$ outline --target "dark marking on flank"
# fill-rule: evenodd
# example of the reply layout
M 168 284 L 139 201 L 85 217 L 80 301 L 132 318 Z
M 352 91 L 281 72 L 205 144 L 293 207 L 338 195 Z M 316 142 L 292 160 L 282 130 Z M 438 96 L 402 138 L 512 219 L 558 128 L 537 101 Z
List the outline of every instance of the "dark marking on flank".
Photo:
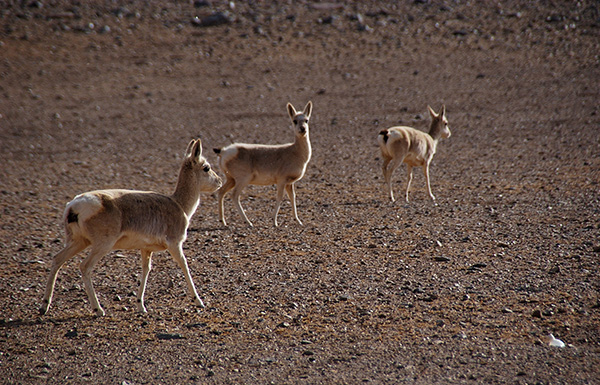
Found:
M 219 148 L 213 148 L 213 150 L 216 154 L 220 154 L 221 153 L 221 149 Z

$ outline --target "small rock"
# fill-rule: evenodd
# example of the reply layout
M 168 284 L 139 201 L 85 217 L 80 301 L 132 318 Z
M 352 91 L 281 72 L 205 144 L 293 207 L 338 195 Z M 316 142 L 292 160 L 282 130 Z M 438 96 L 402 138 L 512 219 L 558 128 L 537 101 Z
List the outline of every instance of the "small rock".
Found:
M 538 318 L 542 318 L 542 314 L 541 310 L 537 309 L 532 312 L 532 317 Z
M 222 25 L 229 24 L 234 21 L 233 17 L 229 13 L 225 12 L 216 12 L 212 14 L 201 18 L 195 17 L 193 18 L 191 23 L 196 26 L 201 27 L 207 27 L 218 26 Z
M 449 262 L 451 259 L 449 257 L 441 256 L 436 256 L 435 258 L 434 256 L 434 261 L 441 262 Z
M 181 334 L 177 333 L 157 333 L 156 336 L 159 340 L 169 340 L 184 339 L 184 338 Z

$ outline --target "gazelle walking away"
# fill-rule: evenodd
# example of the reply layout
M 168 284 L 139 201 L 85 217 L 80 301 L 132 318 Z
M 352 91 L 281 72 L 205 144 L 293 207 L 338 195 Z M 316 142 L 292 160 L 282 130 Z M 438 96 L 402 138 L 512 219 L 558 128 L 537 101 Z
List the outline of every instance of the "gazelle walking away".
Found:
M 430 127 L 429 134 L 410 127 L 401 126 L 389 128 L 381 131 L 378 136 L 378 141 L 381 151 L 383 159 L 382 169 L 385 181 L 391 200 L 395 201 L 391 181 L 392 174 L 403 162 L 407 164 L 407 168 L 408 178 L 406 190 L 406 202 L 409 202 L 409 191 L 412 179 L 413 167 L 422 166 L 425 177 L 428 193 L 432 200 L 436 200 L 431 191 L 429 175 L 429 166 L 436 151 L 438 141 L 442 138 L 449 138 L 451 134 L 446 116 L 446 110 L 444 105 L 438 115 L 429 105 L 428 109 L 432 119 Z
M 86 248 L 91 246 L 91 251 L 80 265 L 86 292 L 93 310 L 98 317 L 106 314 L 98 301 L 91 279 L 93 268 L 101 258 L 112 250 L 123 250 L 140 249 L 142 258 L 142 276 L 137 298 L 138 311 L 145 313 L 144 296 L 147 279 L 151 268 L 152 252 L 168 250 L 184 273 L 188 288 L 197 305 L 205 307 L 195 288 L 182 247 L 185 240 L 189 221 L 199 204 L 201 192 L 213 192 L 221 186 L 221 179 L 202 156 L 201 140 L 190 141 L 180 169 L 178 180 L 174 193 L 170 196 L 148 191 L 118 190 L 102 190 L 87 192 L 79 195 L 66 205 L 63 217 L 66 235 L 66 245 L 54 258 L 40 312 L 46 314 L 50 305 L 58 272 L 64 263 Z
M 291 202 L 294 218 L 302 225 L 297 215 L 294 183 L 303 177 L 308 163 L 311 157 L 311 146 L 309 136 L 309 121 L 312 110 L 312 102 L 309 101 L 303 111 L 299 112 L 288 102 L 287 109 L 295 130 L 295 142 L 279 145 L 268 145 L 235 143 L 220 149 L 213 149 L 219 156 L 219 165 L 226 177 L 226 183 L 218 190 L 219 210 L 219 216 L 223 225 L 227 225 L 224 215 L 224 196 L 229 190 L 233 189 L 232 199 L 240 215 L 252 226 L 240 203 L 240 194 L 247 185 L 277 185 L 277 191 L 276 206 L 273 217 L 275 226 L 278 226 L 277 217 L 283 197 L 284 187 Z

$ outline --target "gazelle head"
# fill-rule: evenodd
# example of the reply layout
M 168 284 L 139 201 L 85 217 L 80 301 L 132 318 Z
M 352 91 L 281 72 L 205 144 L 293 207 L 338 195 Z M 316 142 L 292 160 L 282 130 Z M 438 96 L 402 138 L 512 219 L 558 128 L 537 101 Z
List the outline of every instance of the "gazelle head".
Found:
M 311 115 L 312 109 L 312 103 L 310 100 L 305 107 L 303 111 L 297 112 L 295 108 L 289 102 L 287 105 L 288 113 L 292 121 L 294 127 L 298 136 L 306 136 L 309 131 L 309 120 Z
M 212 170 L 211 166 L 202 155 L 202 147 L 201 140 L 197 139 L 190 142 L 187 148 L 184 162 L 181 169 L 187 171 L 181 174 L 184 182 L 195 183 L 200 191 L 205 192 L 213 192 L 219 188 L 222 184 L 221 178 Z
M 431 116 L 432 122 L 432 130 L 435 128 L 437 132 L 439 132 L 441 138 L 445 139 L 451 137 L 451 132 L 448 126 L 448 121 L 446 115 L 446 109 L 444 104 L 439 114 L 437 114 L 429 105 L 428 109 Z

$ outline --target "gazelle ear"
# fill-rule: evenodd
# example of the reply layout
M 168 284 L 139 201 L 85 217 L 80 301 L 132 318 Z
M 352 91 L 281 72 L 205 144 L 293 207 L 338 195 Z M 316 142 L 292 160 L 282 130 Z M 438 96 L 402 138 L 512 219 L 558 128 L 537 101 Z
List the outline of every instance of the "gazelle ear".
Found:
M 202 144 L 200 139 L 197 139 L 192 149 L 192 155 L 195 159 L 199 159 L 201 157 L 202 153 Z
M 444 116 L 446 115 L 446 109 L 445 105 L 442 105 L 441 115 Z
M 185 154 L 186 157 L 188 157 L 192 155 L 192 151 L 194 146 L 196 142 L 196 140 L 191 140 L 187 147 Z
M 287 102 L 287 107 L 288 113 L 291 119 L 293 119 L 297 113 L 295 109 L 292 104 L 288 103 Z
M 192 140 L 188 145 L 186 152 L 186 157 L 198 158 L 201 156 L 202 152 L 201 139 L 196 139 L 198 140 Z
M 436 118 L 438 117 L 438 113 L 437 115 L 434 110 L 428 105 L 428 110 L 432 118 Z
M 310 118 L 312 111 L 312 101 L 309 101 L 305 107 L 303 113 L 307 118 Z

